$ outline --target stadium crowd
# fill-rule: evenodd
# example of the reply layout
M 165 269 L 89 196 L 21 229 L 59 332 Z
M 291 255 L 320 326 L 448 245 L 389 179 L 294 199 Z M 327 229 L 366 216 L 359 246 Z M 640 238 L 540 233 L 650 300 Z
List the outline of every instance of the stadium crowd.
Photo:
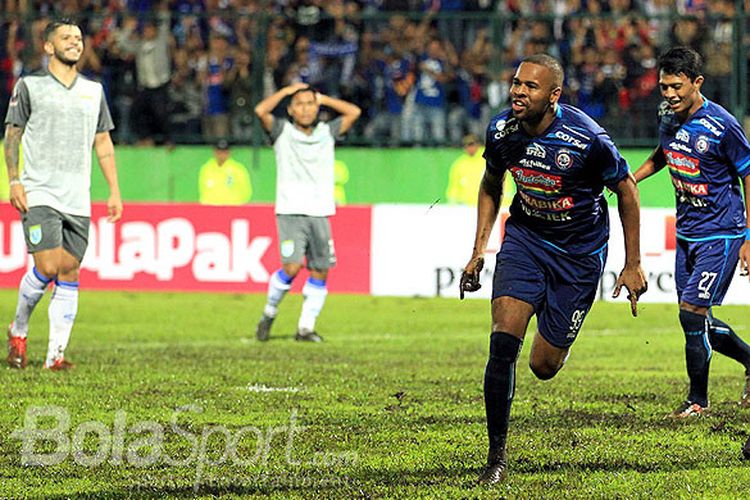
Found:
M 104 84 L 117 128 L 112 135 L 119 144 L 206 142 L 225 137 L 247 143 L 258 130 L 253 114 L 255 104 L 278 89 L 297 82 L 308 83 L 324 93 L 357 103 L 365 113 L 352 134 L 354 141 L 386 145 L 409 144 L 459 144 L 466 132 L 482 136 L 491 115 L 506 103 L 512 70 L 523 56 L 545 51 L 563 61 L 567 76 L 564 100 L 581 108 L 619 138 L 655 138 L 655 108 L 660 99 L 655 62 L 663 46 L 678 44 L 692 46 L 706 57 L 706 97 L 727 106 L 733 68 L 734 0 L 393 0 L 0 0 L 0 110 L 3 114 L 16 79 L 46 66 L 40 33 L 51 17 L 65 16 L 77 20 L 86 35 L 85 53 L 80 64 L 81 73 Z M 503 13 L 502 22 L 494 22 L 490 13 Z

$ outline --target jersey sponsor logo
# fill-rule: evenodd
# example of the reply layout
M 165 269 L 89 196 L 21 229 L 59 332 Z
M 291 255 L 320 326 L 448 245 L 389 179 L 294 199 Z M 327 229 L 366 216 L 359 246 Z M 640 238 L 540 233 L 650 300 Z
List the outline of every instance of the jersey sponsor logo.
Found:
M 700 175 L 700 167 L 699 169 L 700 162 L 698 159 L 681 154 L 673 151 L 665 150 L 665 155 L 667 163 L 671 171 L 684 176 L 693 177 Z
M 526 155 L 535 157 L 543 159 L 546 158 L 546 151 L 543 146 L 536 143 L 532 143 L 527 147 L 526 151 Z
M 708 196 L 708 185 L 704 183 L 691 183 L 672 176 L 672 182 L 674 186 L 677 191 L 682 192 L 688 193 L 692 195 L 699 196 Z
M 698 122 L 707 129 L 714 135 L 718 137 L 719 136 L 721 135 L 721 131 L 712 123 L 707 119 L 705 118 L 701 118 Z
M 520 206 L 523 212 L 528 216 L 553 222 L 561 222 L 573 220 L 568 211 L 561 212 L 547 212 L 538 210 L 521 203 Z
M 687 145 L 673 141 L 669 144 L 669 148 L 676 150 L 682 151 L 688 153 L 692 153 L 692 149 Z
M 690 136 L 688 132 L 683 129 L 680 129 L 676 134 L 676 139 L 682 142 L 688 143 L 690 140 Z
M 572 165 L 573 161 L 572 157 L 571 152 L 565 149 L 562 149 L 557 152 L 555 159 L 556 164 L 560 169 L 565 170 L 569 168 Z
M 524 203 L 534 208 L 543 210 L 558 211 L 569 210 L 574 207 L 574 203 L 572 197 L 568 196 L 550 200 L 536 198 L 522 191 L 518 191 L 519 195 Z
M 562 178 L 559 176 L 536 172 L 537 171 L 516 167 L 511 167 L 510 170 L 518 186 L 534 192 L 546 194 L 553 194 L 559 192 L 562 186 Z
M 695 146 L 695 147 L 700 153 L 704 153 L 708 151 L 710 143 L 709 142 L 708 138 L 705 136 L 700 136 L 697 140 Z
M 521 158 L 518 163 L 524 167 L 531 168 L 536 168 L 544 170 L 550 170 L 551 168 L 550 166 L 540 161 L 526 158 Z
M 555 137 L 568 143 L 577 148 L 584 150 L 586 149 L 587 145 L 579 139 L 563 131 L 558 130 L 554 133 Z
M 510 134 L 518 131 L 519 127 L 518 122 L 513 121 L 509 123 L 504 120 L 499 120 L 496 124 L 496 128 L 498 131 L 494 136 L 495 140 L 504 138 Z

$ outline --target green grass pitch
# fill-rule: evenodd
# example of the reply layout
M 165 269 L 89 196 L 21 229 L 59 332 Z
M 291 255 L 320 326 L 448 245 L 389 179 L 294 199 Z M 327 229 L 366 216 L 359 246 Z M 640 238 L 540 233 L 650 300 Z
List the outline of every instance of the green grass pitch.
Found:
M 286 298 L 268 344 L 257 343 L 252 336 L 264 299 L 261 295 L 112 293 L 84 291 L 67 357 L 78 364 L 71 373 L 43 373 L 41 366 L 47 340 L 46 298 L 34 313 L 29 344 L 30 366 L 23 372 L 0 367 L 2 386 L 0 421 L 0 497 L 172 497 L 215 496 L 297 498 L 490 498 L 735 497 L 748 494 L 750 463 L 740 460 L 740 449 L 750 430 L 750 412 L 737 406 L 744 378 L 739 365 L 716 354 L 711 366 L 712 417 L 679 423 L 662 419 L 684 397 L 686 389 L 683 348 L 674 305 L 643 304 L 638 319 L 630 317 L 627 303 L 595 303 L 566 367 L 550 382 L 537 381 L 527 368 L 530 335 L 521 354 L 509 442 L 510 475 L 506 484 L 493 488 L 476 487 L 475 480 L 486 455 L 482 379 L 488 344 L 489 306 L 486 300 L 413 299 L 331 295 L 318 324 L 324 344 L 302 345 L 292 340 L 301 301 L 297 294 Z M 750 338 L 750 307 L 722 307 L 716 313 L 746 339 Z M 0 317 L 10 319 L 15 306 L 15 291 L 1 291 Z M 23 464 L 48 459 L 47 466 Z M 32 425 L 46 434 L 31 435 Z

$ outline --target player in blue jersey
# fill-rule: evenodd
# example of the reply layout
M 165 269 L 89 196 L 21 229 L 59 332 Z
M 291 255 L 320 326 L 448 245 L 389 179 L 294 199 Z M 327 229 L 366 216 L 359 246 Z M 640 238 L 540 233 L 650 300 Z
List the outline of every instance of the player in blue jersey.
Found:
M 606 258 L 609 227 L 607 204 L 603 194 L 604 186 L 615 192 L 625 237 L 626 263 L 616 282 L 614 297 L 618 296 L 623 285 L 628 289 L 633 316 L 637 315 L 637 299 L 648 288 L 640 263 L 639 234 L 639 197 L 634 178 L 606 132 L 579 109 L 558 103 L 562 90 L 563 71 L 558 61 L 547 55 L 534 55 L 523 60 L 516 71 L 510 93 L 513 106 L 492 119 L 487 130 L 485 156 L 487 167 L 479 190 L 477 228 L 472 255 L 462 275 L 459 294 L 477 290 L 487 243 L 501 203 L 503 179 L 508 171 L 516 182 L 517 192 L 511 205 L 503 243 L 497 258 L 493 283 L 490 353 L 484 376 L 484 390 L 489 444 L 488 463 L 478 481 L 488 484 L 500 482 L 506 474 L 506 442 L 511 404 L 514 392 L 515 365 L 530 318 L 536 313 L 538 329 L 534 337 L 530 358 L 531 371 L 540 379 L 551 379 L 561 369 L 594 299 Z
M 677 223 L 677 241 L 675 275 L 679 306 L 679 319 L 686 338 L 685 352 L 690 388 L 687 400 L 669 416 L 679 418 L 701 415 L 708 407 L 708 377 L 711 355 L 714 350 L 740 362 L 745 368 L 746 382 L 740 405 L 750 408 L 750 347 L 737 336 L 729 326 L 712 315 L 712 306 L 721 304 L 740 258 L 742 271 L 747 272 L 750 261 L 750 231 L 747 227 L 748 198 L 750 190 L 750 146 L 738 121 L 721 106 L 706 99 L 700 92 L 703 81 L 700 55 L 688 47 L 674 47 L 659 58 L 659 83 L 664 100 L 659 109 L 659 145 L 635 174 L 637 182 L 646 179 L 668 165 L 676 195 Z M 744 207 L 743 202 L 741 183 L 744 183 Z

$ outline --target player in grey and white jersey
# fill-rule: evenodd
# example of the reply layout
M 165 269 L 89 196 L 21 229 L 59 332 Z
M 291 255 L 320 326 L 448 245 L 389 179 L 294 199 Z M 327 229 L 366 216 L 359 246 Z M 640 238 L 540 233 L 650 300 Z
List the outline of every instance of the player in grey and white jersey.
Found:
M 63 357 L 77 312 L 79 268 L 87 246 L 90 211 L 91 150 L 93 146 L 110 191 L 107 203 L 108 219 L 112 222 L 119 220 L 122 213 L 122 204 L 118 184 L 113 145 L 108 131 L 114 128 L 101 85 L 79 75 L 75 66 L 84 50 L 81 29 L 72 21 L 63 19 L 49 23 L 44 32 L 44 50 L 50 60 L 46 71 L 24 77 L 15 86 L 5 121 L 5 155 L 10 185 L 10 202 L 20 212 L 28 251 L 33 255 L 34 267 L 21 279 L 16 315 L 8 330 L 9 354 L 7 360 L 11 367 L 24 368 L 26 364 L 26 341 L 30 316 L 49 284 L 54 280 L 55 288 L 49 306 L 50 333 L 45 368 L 56 370 L 68 369 L 73 365 Z M 19 173 L 19 146 L 23 143 L 24 171 Z

